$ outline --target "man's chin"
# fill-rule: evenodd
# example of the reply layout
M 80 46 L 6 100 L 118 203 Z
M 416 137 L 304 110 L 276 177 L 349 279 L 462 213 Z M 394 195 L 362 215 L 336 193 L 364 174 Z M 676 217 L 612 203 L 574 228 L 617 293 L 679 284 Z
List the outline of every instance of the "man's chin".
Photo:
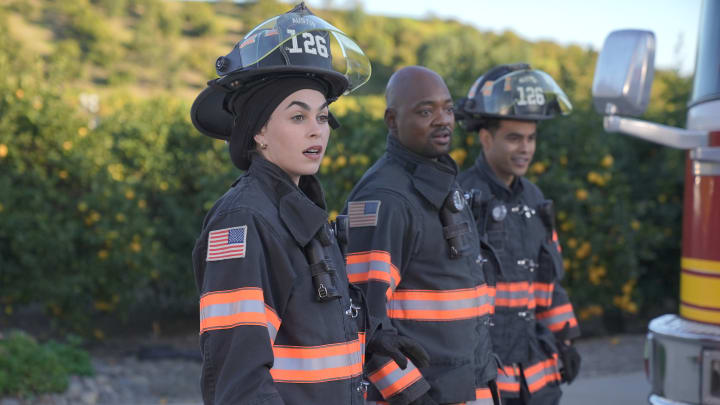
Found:
M 515 177 L 521 177 L 525 176 L 528 171 L 528 168 L 524 168 L 526 169 L 517 169 L 513 170 L 513 173 Z
M 439 157 L 443 155 L 445 155 L 449 153 L 451 149 L 451 144 L 446 144 L 448 145 L 439 145 L 434 147 L 433 149 L 434 155 L 433 157 Z

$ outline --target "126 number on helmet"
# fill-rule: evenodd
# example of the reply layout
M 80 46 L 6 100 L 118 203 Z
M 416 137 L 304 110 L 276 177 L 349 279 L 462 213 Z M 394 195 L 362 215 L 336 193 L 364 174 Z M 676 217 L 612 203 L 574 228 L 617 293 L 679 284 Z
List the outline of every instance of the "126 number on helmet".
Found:
M 287 48 L 287 51 L 292 54 L 301 53 L 316 55 L 326 58 L 329 56 L 325 38 L 319 35 L 314 35 L 310 32 L 306 32 L 301 35 L 303 39 L 303 45 L 301 48 L 298 43 L 298 36 L 295 36 L 295 30 L 291 29 L 287 29 L 287 33 L 292 36 L 291 40 L 292 46 Z
M 540 87 L 536 87 L 528 86 L 524 87 L 516 87 L 519 95 L 517 105 L 521 106 L 530 105 L 545 105 L 545 99 L 543 89 Z

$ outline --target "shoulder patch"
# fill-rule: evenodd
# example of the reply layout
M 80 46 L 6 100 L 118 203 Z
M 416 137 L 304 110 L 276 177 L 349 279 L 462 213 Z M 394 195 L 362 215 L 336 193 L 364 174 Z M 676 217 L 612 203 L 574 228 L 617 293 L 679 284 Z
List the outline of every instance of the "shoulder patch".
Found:
M 379 209 L 381 201 L 377 200 L 372 200 L 368 201 L 352 201 L 348 203 L 349 228 L 357 227 L 376 226 L 377 224 Z
M 211 231 L 208 237 L 208 245 L 206 261 L 216 261 L 239 258 L 245 258 L 246 247 L 247 225 L 234 227 Z

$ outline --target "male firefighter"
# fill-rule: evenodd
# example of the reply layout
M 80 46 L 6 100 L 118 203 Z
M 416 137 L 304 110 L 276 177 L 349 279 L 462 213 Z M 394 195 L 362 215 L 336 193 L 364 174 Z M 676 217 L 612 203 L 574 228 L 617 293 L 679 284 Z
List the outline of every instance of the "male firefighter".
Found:
M 488 326 L 492 303 L 483 273 L 484 260 L 480 253 L 479 239 L 470 208 L 456 180 L 459 168 L 448 154 L 454 127 L 453 101 L 446 85 L 438 74 L 424 67 L 410 66 L 401 69 L 392 75 L 386 87 L 386 107 L 384 119 L 389 131 L 386 152 L 364 175 L 352 191 L 346 205 L 350 231 L 347 266 L 349 280 L 364 290 L 371 316 L 383 325 L 379 333 L 413 340 L 421 344 L 430 356 L 430 366 L 422 367 L 409 361 L 403 370 L 393 359 L 375 354 L 368 358 L 366 367 L 370 384 L 368 395 L 369 403 L 428 405 L 439 404 L 497 404 L 495 381 L 498 362 L 492 352 Z
M 570 340 L 580 335 L 578 325 L 566 293 L 560 284 L 563 273 L 563 266 L 554 226 L 553 202 L 545 199 L 539 188 L 524 177 L 535 153 L 538 121 L 568 114 L 572 107 L 566 96 L 550 76 L 525 64 L 497 66 L 477 79 L 466 98 L 460 100 L 456 112 L 458 121 L 469 131 L 477 131 L 483 149 L 474 166 L 459 175 L 459 182 L 467 190 L 474 190 L 473 209 L 479 234 L 485 236 L 500 266 L 487 268 L 496 274 L 485 273 L 489 284 L 495 286 L 495 310 L 491 331 L 494 350 L 505 365 L 498 373 L 497 381 L 504 405 L 526 404 L 539 405 L 558 404 L 561 394 L 559 383 L 572 381 L 578 373 L 580 359 Z

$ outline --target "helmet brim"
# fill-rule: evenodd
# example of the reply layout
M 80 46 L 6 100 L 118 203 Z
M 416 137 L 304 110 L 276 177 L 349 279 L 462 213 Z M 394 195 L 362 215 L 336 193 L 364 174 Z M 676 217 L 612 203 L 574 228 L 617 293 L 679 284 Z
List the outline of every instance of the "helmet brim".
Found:
M 273 67 L 250 70 L 229 75 L 209 82 L 207 87 L 197 96 L 191 108 L 190 114 L 193 125 L 203 134 L 221 140 L 230 140 L 233 124 L 233 115 L 226 107 L 226 99 L 229 94 L 251 87 L 261 86 L 264 81 L 285 77 L 302 77 L 311 78 L 323 82 L 328 89 L 325 96 L 330 103 L 346 92 L 349 85 L 348 79 L 341 73 L 318 68 L 305 67 L 299 71 L 297 66 L 278 66 Z

